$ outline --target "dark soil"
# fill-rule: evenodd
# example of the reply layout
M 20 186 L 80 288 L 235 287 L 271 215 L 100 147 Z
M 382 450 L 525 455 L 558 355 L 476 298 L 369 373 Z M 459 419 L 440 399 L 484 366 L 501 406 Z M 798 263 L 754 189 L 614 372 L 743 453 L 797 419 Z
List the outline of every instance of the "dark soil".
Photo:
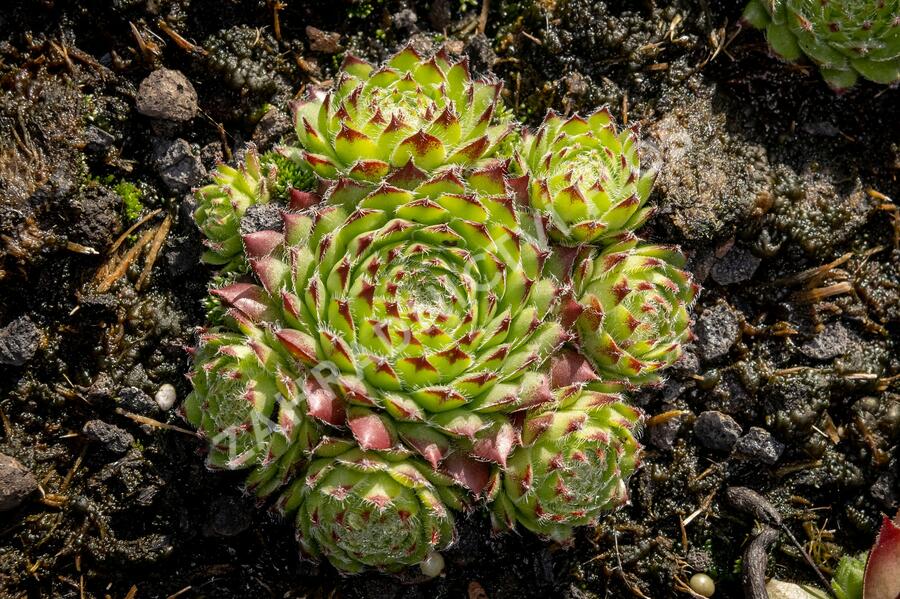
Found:
M 470 0 L 287 2 L 220 0 L 7 0 L 0 11 L 0 453 L 18 459 L 16 508 L 0 513 L 0 597 L 600 597 L 670 597 L 696 571 L 715 578 L 718 597 L 741 597 L 741 554 L 752 533 L 753 517 L 728 506 L 724 490 L 747 485 L 767 498 L 826 573 L 844 555 L 870 546 L 882 513 L 894 513 L 900 502 L 900 216 L 890 198 L 900 198 L 900 91 L 864 83 L 837 97 L 809 66 L 785 64 L 770 56 L 760 33 L 738 28 L 741 1 L 491 1 L 483 34 L 478 31 L 481 3 Z M 643 124 L 646 159 L 665 164 L 652 200 L 660 207 L 645 236 L 682 245 L 704 290 L 696 307 L 697 339 L 665 384 L 633 398 L 649 414 L 643 467 L 631 481 L 632 502 L 563 548 L 525 533 L 492 538 L 483 510 L 461 518 L 444 577 L 420 584 L 415 571 L 400 579 L 371 574 L 342 579 L 328 566 L 300 562 L 292 528 L 242 494 L 240 473 L 210 473 L 203 467 L 202 442 L 187 431 L 175 408 L 162 409 L 153 396 L 172 384 L 180 402 L 190 389 L 184 375 L 212 271 L 199 263 L 200 240 L 191 218 L 190 193 L 216 160 L 238 156 L 251 138 L 265 149 L 289 130 L 279 109 L 305 85 L 330 78 L 347 48 L 376 61 L 408 42 L 426 51 L 442 42 L 505 81 L 507 102 L 528 124 L 537 124 L 547 109 L 583 112 L 608 103 L 620 121 Z M 196 117 L 189 97 L 174 106 L 170 121 L 159 120 L 165 103 L 139 113 L 142 80 L 160 67 L 182 71 L 197 93 Z M 812 581 L 815 575 L 784 536 L 771 548 L 767 573 L 789 580 Z M 141 278 L 153 241 L 116 277 L 107 266 L 155 229 L 161 244 L 151 270 Z M 158 210 L 117 248 L 112 245 L 132 224 Z

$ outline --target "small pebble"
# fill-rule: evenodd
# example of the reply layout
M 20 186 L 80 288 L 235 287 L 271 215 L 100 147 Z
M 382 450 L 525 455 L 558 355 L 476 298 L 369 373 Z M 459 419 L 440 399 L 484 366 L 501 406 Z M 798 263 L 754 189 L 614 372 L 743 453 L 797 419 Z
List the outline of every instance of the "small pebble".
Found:
M 715 584 L 712 578 L 705 574 L 701 573 L 697 573 L 692 576 L 689 582 L 691 589 L 696 593 L 705 597 L 712 597 L 715 592 Z
M 730 451 L 737 442 L 742 432 L 740 425 L 731 417 L 719 411 L 707 411 L 700 414 L 694 424 L 694 433 L 698 440 L 704 447 L 720 451 Z
M 159 387 L 154 397 L 157 404 L 161 410 L 166 411 L 173 407 L 177 398 L 177 394 L 173 385 L 166 383 Z
M 197 93 L 189 80 L 179 71 L 162 68 L 155 71 L 143 80 L 139 87 L 136 99 L 136 108 L 138 112 L 149 117 L 171 121 L 186 121 L 191 119 L 198 113 Z
M 740 336 L 740 326 L 737 312 L 730 306 L 723 302 L 707 308 L 700 316 L 696 327 L 697 343 L 701 354 L 705 360 L 715 360 L 727 355 Z
M 443 572 L 445 564 L 443 556 L 439 552 L 431 551 L 420 564 L 420 568 L 424 575 L 433 578 L 439 575 Z
M 0 453 L 0 512 L 7 511 L 20 506 L 31 495 L 38 489 L 38 484 L 33 474 L 15 458 Z
M 747 434 L 740 438 L 734 445 L 734 449 L 735 453 L 743 457 L 771 465 L 776 463 L 785 449 L 785 445 L 774 439 L 770 433 L 764 429 L 757 427 L 751 427 Z

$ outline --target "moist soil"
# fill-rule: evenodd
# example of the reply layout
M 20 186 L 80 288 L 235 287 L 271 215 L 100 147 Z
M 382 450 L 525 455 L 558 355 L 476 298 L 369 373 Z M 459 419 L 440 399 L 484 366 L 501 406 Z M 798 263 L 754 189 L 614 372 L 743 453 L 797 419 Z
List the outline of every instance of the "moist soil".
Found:
M 769 53 L 761 33 L 739 26 L 740 1 L 612 1 L 337 0 L 332 2 L 204 0 L 5 1 L 0 10 L 0 450 L 20 464 L 4 473 L 4 508 L 0 515 L 0 597 L 405 597 L 686 597 L 683 582 L 699 571 L 715 579 L 718 597 L 743 597 L 741 573 L 754 566 L 787 581 L 813 582 L 816 575 L 784 534 L 769 547 L 767 563 L 744 564 L 741 555 L 754 534 L 754 516 L 729 505 L 729 487 L 749 487 L 765 497 L 827 576 L 841 556 L 867 549 L 884 514 L 896 513 L 900 499 L 900 248 L 900 217 L 892 198 L 900 198 L 900 91 L 863 82 L 841 95 L 828 90 L 811 65 L 783 63 Z M 290 131 L 286 103 L 306 86 L 331 79 L 347 51 L 377 62 L 408 42 L 424 53 L 446 43 L 452 55 L 467 55 L 476 73 L 503 79 L 505 102 L 521 120 L 535 127 L 549 108 L 568 114 L 608 105 L 620 123 L 641 124 L 645 162 L 664 166 L 651 200 L 659 209 L 643 234 L 656 242 L 681 245 L 703 290 L 695 309 L 696 338 L 664 384 L 632 394 L 646 414 L 644 465 L 630 482 L 631 502 L 562 546 L 525 532 L 492 537 L 484 509 L 462 516 L 443 576 L 425 581 L 414 570 L 398 577 L 370 573 L 349 577 L 299 558 L 292 525 L 242 493 L 241 474 L 206 471 L 202 442 L 187 429 L 176 408 L 188 392 L 189 350 L 205 320 L 203 298 L 216 273 L 200 263 L 201 242 L 192 220 L 191 191 L 217 162 L 238 159 L 249 140 L 266 150 Z M 141 83 L 161 67 L 181 72 L 197 95 L 175 84 L 171 101 L 159 103 Z

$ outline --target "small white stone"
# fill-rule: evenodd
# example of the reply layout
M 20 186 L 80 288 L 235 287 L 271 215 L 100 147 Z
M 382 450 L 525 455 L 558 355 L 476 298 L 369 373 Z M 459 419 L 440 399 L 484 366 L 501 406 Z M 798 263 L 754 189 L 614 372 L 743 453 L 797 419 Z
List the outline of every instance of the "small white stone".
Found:
M 689 582 L 691 589 L 696 593 L 705 597 L 712 597 L 715 592 L 715 584 L 712 578 L 703 573 L 697 573 L 692 576 Z
M 431 551 L 420 564 L 420 568 L 424 575 L 433 578 L 439 575 L 443 572 L 445 564 L 443 556 L 439 552 Z
M 158 406 L 164 411 L 171 409 L 175 404 L 177 397 L 176 391 L 173 385 L 167 383 L 160 386 L 155 395 L 154 398 Z

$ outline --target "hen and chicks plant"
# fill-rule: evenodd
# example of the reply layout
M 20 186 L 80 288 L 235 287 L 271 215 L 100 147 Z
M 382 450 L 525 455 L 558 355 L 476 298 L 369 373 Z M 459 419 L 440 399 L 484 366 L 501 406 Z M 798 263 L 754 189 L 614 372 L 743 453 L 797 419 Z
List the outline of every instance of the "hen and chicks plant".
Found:
M 657 380 L 660 371 L 677 360 L 690 329 L 688 311 L 697 291 L 676 249 L 640 243 L 633 231 L 649 218 L 648 198 L 655 173 L 641 169 L 637 129 L 618 130 L 606 109 L 585 117 L 550 114 L 537 132 L 521 131 L 501 107 L 499 82 L 472 78 L 465 60 L 452 61 L 445 50 L 426 58 L 407 47 L 378 68 L 350 56 L 331 90 L 313 90 L 293 107 L 296 139 L 277 147 L 278 158 L 263 164 L 251 148 L 240 168 L 220 166 L 211 184 L 198 191 L 197 223 L 208 238 L 207 262 L 223 266 L 229 284 L 211 290 L 219 305 L 195 352 L 191 393 L 184 414 L 210 444 L 206 463 L 213 469 L 249 469 L 247 487 L 294 519 L 302 552 L 351 573 L 370 567 L 392 572 L 422 562 L 454 541 L 453 513 L 489 503 L 497 530 L 523 527 L 560 542 L 628 499 L 627 480 L 639 462 L 641 411 L 627 404 L 626 393 L 636 385 Z M 242 231 L 241 218 L 253 204 L 280 205 L 282 225 L 278 230 Z M 312 172 L 318 177 L 314 186 L 295 175 Z M 288 185 L 279 176 L 287 170 L 294 173 Z
M 900 83 L 900 0 L 751 0 L 744 10 L 743 19 L 754 27 L 765 30 L 767 40 L 773 51 L 787 61 L 794 62 L 805 57 L 817 65 L 825 81 L 836 90 L 845 90 L 855 85 L 859 76 L 877 83 L 890 85 Z

